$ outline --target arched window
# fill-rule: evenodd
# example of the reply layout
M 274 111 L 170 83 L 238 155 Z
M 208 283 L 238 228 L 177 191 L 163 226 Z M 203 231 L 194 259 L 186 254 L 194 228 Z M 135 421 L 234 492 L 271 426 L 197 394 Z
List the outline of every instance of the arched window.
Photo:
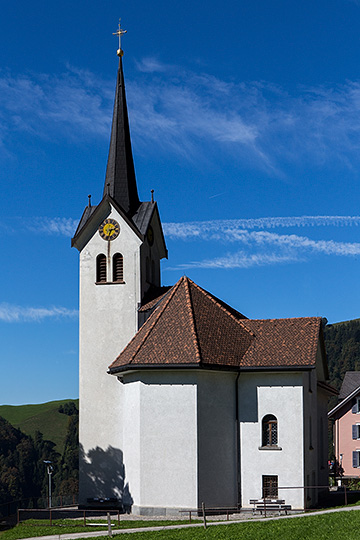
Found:
M 116 282 L 123 282 L 123 255 L 119 253 L 116 253 L 113 257 L 113 281 Z
M 278 440 L 278 431 L 277 420 L 274 415 L 266 415 L 262 421 L 262 446 L 277 446 Z
M 104 254 L 100 254 L 97 256 L 96 263 L 96 282 L 98 283 L 105 282 L 107 281 L 106 268 L 106 257 Z

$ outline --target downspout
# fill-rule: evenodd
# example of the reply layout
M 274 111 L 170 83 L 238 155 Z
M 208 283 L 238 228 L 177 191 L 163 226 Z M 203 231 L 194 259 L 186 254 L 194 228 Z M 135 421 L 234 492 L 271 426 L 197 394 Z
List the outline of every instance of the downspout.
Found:
M 236 462 L 237 480 L 237 507 L 241 509 L 241 455 L 240 436 L 239 413 L 239 394 L 238 396 L 239 388 L 238 382 L 240 374 L 240 371 L 239 371 L 236 378 L 235 385 L 235 408 L 236 428 L 235 432 L 236 440 L 236 458 L 237 464 Z

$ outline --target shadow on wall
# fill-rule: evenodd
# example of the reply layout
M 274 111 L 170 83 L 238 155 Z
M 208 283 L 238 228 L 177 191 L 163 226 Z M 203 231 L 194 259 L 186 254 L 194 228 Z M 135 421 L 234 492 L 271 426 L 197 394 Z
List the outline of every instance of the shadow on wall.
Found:
M 80 491 L 80 497 L 84 503 L 90 498 L 116 498 L 122 503 L 126 512 L 130 512 L 133 502 L 128 485 L 125 481 L 125 467 L 123 461 L 123 452 L 119 449 L 109 446 L 106 451 L 98 447 L 92 449 L 86 454 L 82 445 L 80 443 L 79 454 L 79 469 Z

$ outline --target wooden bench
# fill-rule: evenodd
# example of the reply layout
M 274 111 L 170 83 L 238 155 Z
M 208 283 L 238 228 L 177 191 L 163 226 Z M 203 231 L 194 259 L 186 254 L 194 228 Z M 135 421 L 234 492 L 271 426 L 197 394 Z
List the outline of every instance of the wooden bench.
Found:
M 253 516 L 257 510 L 262 514 L 264 512 L 275 512 L 277 511 L 280 515 L 283 510 L 287 516 L 287 512 L 291 510 L 291 505 L 285 504 L 285 500 L 275 499 L 252 499 L 248 502 L 253 505 Z

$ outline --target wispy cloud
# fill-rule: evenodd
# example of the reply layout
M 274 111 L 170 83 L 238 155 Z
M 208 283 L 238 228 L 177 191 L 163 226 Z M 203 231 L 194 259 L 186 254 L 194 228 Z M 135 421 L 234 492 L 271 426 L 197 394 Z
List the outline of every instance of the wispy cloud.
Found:
M 0 303 L 0 321 L 11 323 L 16 322 L 39 322 L 45 319 L 53 319 L 70 318 L 70 319 L 78 317 L 78 311 L 69 309 L 62 307 L 38 308 L 30 307 L 25 307 L 4 303 Z
M 251 254 L 241 251 L 236 252 L 238 253 L 230 253 L 222 257 L 211 259 L 207 259 L 200 261 L 195 261 L 179 265 L 177 269 L 201 268 L 216 269 L 230 269 L 241 268 L 246 269 L 257 266 L 265 266 L 292 263 L 300 260 L 296 255 L 284 255 L 272 253 L 268 254 L 263 253 Z M 170 271 L 173 268 L 169 268 Z
M 72 140 L 81 129 L 83 137 L 94 136 L 108 136 L 111 113 L 111 95 L 113 95 L 113 84 L 111 94 L 109 90 L 109 82 L 103 81 L 86 71 L 69 68 L 66 72 L 58 76 L 42 74 L 12 75 L 5 72 L 0 72 L 0 92 L 1 96 L 0 113 L 0 136 L 4 144 L 5 135 L 19 131 L 39 137 L 47 137 L 55 132 L 61 136 Z M 76 129 L 74 134 L 74 125 Z
M 71 218 L 40 218 L 38 217 L 33 219 L 26 223 L 27 229 L 32 232 L 51 235 L 72 236 L 74 235 L 76 228 L 78 224 L 78 220 L 75 220 Z
M 223 80 L 206 73 L 195 73 L 177 66 L 168 66 L 153 57 L 138 61 L 138 75 L 136 80 L 127 80 L 127 89 L 133 137 L 137 144 L 180 155 L 185 159 L 213 155 L 215 145 L 218 150 L 230 153 L 233 159 L 246 161 L 269 172 L 281 174 L 287 163 L 316 163 L 325 167 L 337 162 L 348 168 L 358 166 L 360 155 L 360 81 L 349 81 L 341 85 L 310 87 L 299 87 L 292 93 L 274 84 L 258 81 L 250 83 Z M 18 75 L 0 72 L 0 144 L 5 152 L 9 140 L 8 135 L 20 131 L 37 136 L 50 136 L 56 132 L 57 137 L 80 140 L 91 136 L 108 138 L 114 89 L 114 80 L 104 80 L 88 71 L 69 67 L 61 75 L 31 73 Z
M 167 71 L 168 67 L 164 64 L 154 57 L 146 57 L 136 62 L 136 66 L 139 71 L 142 72 L 146 73 L 163 72 Z
M 304 227 L 343 226 L 358 226 L 360 222 L 360 216 L 304 216 L 301 217 L 267 218 L 235 220 L 221 220 L 205 222 L 179 223 L 168 223 L 164 226 L 167 237 L 177 240 L 192 240 L 198 242 L 218 242 L 218 246 L 223 245 L 235 247 L 239 244 L 245 246 L 243 250 L 227 253 L 216 258 L 193 261 L 178 265 L 178 268 L 249 268 L 255 266 L 261 266 L 299 262 L 308 260 L 312 255 L 319 254 L 328 256 L 349 257 L 360 256 L 360 243 L 345 242 L 330 240 L 314 240 L 306 236 L 294 234 L 281 234 L 264 230 L 252 230 L 258 228 Z
M 33 217 L 25 219 L 13 218 L 4 219 L 4 221 L 0 221 L 0 234 L 2 232 L 6 234 L 19 233 L 21 228 L 21 232 L 29 232 L 32 234 L 50 235 L 72 237 L 76 230 L 79 221 L 71 218 L 63 218 L 55 217 L 51 218 L 47 217 Z M 12 225 L 12 223 L 16 223 L 16 230 Z
M 257 229 L 301 227 L 339 227 L 360 226 L 360 216 L 299 216 L 297 217 L 271 217 L 244 219 L 201 221 L 197 222 L 167 223 L 163 224 L 165 234 L 170 238 L 176 238 L 184 240 L 199 239 L 209 239 L 232 238 L 236 239 L 239 232 L 241 233 L 244 229 Z

